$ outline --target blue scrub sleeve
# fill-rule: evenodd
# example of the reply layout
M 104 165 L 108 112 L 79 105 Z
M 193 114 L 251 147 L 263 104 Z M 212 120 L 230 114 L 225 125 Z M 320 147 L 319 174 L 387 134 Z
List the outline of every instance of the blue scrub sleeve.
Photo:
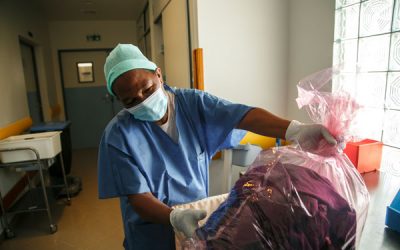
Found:
M 139 170 L 131 156 L 112 145 L 108 144 L 104 136 L 100 144 L 98 163 L 99 168 L 98 171 L 98 182 L 99 198 L 103 199 L 124 196 L 131 194 L 145 193 L 150 191 L 147 181 Z
M 241 104 L 235 104 L 223 99 L 217 97 L 205 92 L 202 92 L 201 96 L 201 101 L 199 107 L 202 111 L 201 113 L 204 120 L 203 124 L 207 147 L 211 155 L 222 149 L 235 147 L 242 139 L 246 133 L 244 130 L 234 129 L 252 107 Z

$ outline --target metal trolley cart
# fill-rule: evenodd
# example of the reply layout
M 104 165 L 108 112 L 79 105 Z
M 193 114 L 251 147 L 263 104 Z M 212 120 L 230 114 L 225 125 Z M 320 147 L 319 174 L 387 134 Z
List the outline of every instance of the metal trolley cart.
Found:
M 64 181 L 64 186 L 67 191 L 66 205 L 70 205 L 71 201 L 68 189 L 68 184 L 66 178 L 60 141 L 59 132 L 47 132 L 49 133 L 31 134 L 10 137 L 0 142 L 0 157 L 1 159 L 0 168 L 11 168 L 13 169 L 27 172 L 32 171 L 38 171 L 44 200 L 44 208 L 36 205 L 25 209 L 20 209 L 13 211 L 7 211 L 3 202 L 3 197 L 0 191 L 0 205 L 2 214 L 1 221 L 2 226 L 5 230 L 5 234 L 8 239 L 14 237 L 14 233 L 10 228 L 8 221 L 7 216 L 13 214 L 29 212 L 35 212 L 46 211 L 48 216 L 49 221 L 50 233 L 55 233 L 57 230 L 57 226 L 53 220 L 46 188 L 44 172 L 56 162 L 56 157 L 59 157 Z M 29 175 L 28 176 L 28 182 L 29 192 L 31 189 L 31 185 Z
M 71 133 L 71 127 L 72 125 L 70 121 L 55 121 L 50 122 L 45 122 L 33 125 L 30 129 L 30 133 L 37 133 L 57 131 L 61 131 L 60 137 L 62 148 L 65 172 L 67 176 L 68 187 L 69 194 L 72 196 L 78 195 L 82 188 L 82 182 L 80 177 L 70 175 L 72 164 L 72 156 Z M 50 177 L 52 183 L 63 184 L 63 175 L 61 169 L 61 163 L 57 160 L 54 164 L 49 170 Z M 67 195 L 64 189 L 60 189 L 60 195 Z

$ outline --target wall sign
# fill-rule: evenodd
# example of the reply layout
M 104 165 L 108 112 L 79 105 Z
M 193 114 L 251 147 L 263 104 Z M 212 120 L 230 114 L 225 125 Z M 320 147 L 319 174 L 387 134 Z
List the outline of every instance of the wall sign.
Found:
M 94 78 L 93 66 L 93 62 L 78 62 L 77 64 L 78 82 L 81 83 L 90 83 L 95 81 Z

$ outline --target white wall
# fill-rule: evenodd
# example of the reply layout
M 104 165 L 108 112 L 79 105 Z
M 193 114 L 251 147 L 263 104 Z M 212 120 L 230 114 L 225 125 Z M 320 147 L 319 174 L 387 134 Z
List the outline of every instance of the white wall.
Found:
M 205 90 L 223 98 L 233 101 L 261 107 L 288 119 L 297 119 L 301 121 L 309 121 L 306 113 L 298 110 L 295 100 L 297 93 L 296 83 L 304 77 L 323 68 L 330 67 L 332 63 L 334 24 L 334 8 L 335 0 L 253 0 L 249 1 L 233 0 L 193 0 L 191 4 L 190 12 L 191 20 L 191 40 L 193 48 L 198 47 L 203 48 L 204 56 Z M 223 192 L 219 188 L 221 172 L 217 167 L 211 167 L 210 182 L 210 189 L 216 194 Z
M 167 82 L 172 86 L 183 88 L 190 88 L 190 69 L 188 28 L 187 21 L 186 0 L 172 0 L 167 6 L 162 13 L 162 22 L 164 46 L 164 59 Z
M 54 75 L 46 73 L 46 69 L 50 67 L 50 51 L 47 49 L 49 46 L 47 24 L 39 8 L 31 1 L 24 1 L 20 0 L 14 1 L 0 1 L 0 32 L 1 36 L 0 43 L 0 115 L 0 127 L 4 126 L 29 115 L 29 110 L 26 95 L 26 91 L 19 42 L 19 37 L 23 38 L 35 47 L 36 58 L 39 74 L 39 82 L 42 99 L 45 118 L 49 119 L 48 84 L 52 83 Z M 28 31 L 33 32 L 33 37 L 28 37 Z
M 197 23 L 192 30 L 192 44 L 204 49 L 205 90 L 219 96 L 234 101 L 265 108 L 278 115 L 307 122 L 308 118 L 306 113 L 298 110 L 295 100 L 297 93 L 296 85 L 299 80 L 314 72 L 332 65 L 334 22 L 334 10 L 335 0 L 254 0 L 250 1 L 230 0 L 213 1 L 209 0 L 193 1 L 195 11 L 193 23 Z
M 50 61 L 50 54 L 48 36 L 47 24 L 43 14 L 33 1 L 10 0 L 0 1 L 0 104 L 0 127 L 3 127 L 20 119 L 29 116 L 29 112 L 24 79 L 24 74 L 19 43 L 19 37 L 21 37 L 31 44 L 35 46 L 36 60 L 38 68 L 39 85 L 41 93 L 44 118 L 48 121 L 50 114 L 48 92 L 48 86 L 52 84 L 53 78 L 52 72 L 46 69 L 51 68 Z M 4 196 L 10 189 L 21 176 L 13 171 L 0 170 L 0 190 Z M 33 37 L 28 37 L 28 31 L 33 32 Z
M 130 43 L 135 44 L 137 43 L 136 34 L 136 21 L 54 21 L 49 23 L 49 29 L 52 52 L 52 56 L 53 62 L 57 96 L 57 101 L 63 108 L 64 106 L 58 58 L 58 50 L 73 49 L 107 48 L 114 48 L 119 43 Z M 86 41 L 86 36 L 94 33 L 101 34 L 101 41 L 97 42 L 90 42 Z M 62 115 L 62 120 L 64 117 L 64 112 Z
M 198 30 L 198 46 L 203 48 L 205 83 L 205 90 L 214 94 L 232 101 L 265 108 L 274 113 L 282 116 L 286 114 L 288 49 L 288 0 L 254 0 L 250 1 L 234 0 L 222 0 L 218 1 L 208 0 L 201 0 L 197 2 Z
M 310 121 L 305 111 L 298 109 L 295 99 L 297 96 L 297 90 L 296 85 L 298 81 L 311 74 L 324 68 L 332 66 L 333 45 L 334 33 L 334 18 L 335 0 L 290 0 L 289 9 L 289 36 L 288 93 L 288 102 L 287 113 L 289 118 L 307 122 Z

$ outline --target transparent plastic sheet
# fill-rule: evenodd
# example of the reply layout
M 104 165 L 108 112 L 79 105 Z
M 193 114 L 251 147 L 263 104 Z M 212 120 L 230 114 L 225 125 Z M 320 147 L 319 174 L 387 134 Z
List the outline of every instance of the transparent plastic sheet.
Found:
M 298 145 L 275 148 L 261 152 L 250 168 L 235 184 L 228 197 L 210 217 L 205 224 L 196 231 L 195 237 L 182 243 L 183 249 L 355 249 L 359 242 L 368 211 L 369 195 L 363 180 L 346 155 L 342 153 L 343 145 L 352 138 L 352 132 L 358 125 L 352 123 L 359 107 L 347 92 L 339 91 L 333 93 L 323 92 L 337 72 L 331 69 L 327 69 L 310 76 L 298 83 L 299 98 L 297 100 L 298 106 L 305 107 L 313 122 L 324 124 L 340 143 L 334 147 L 321 140 L 317 148 L 305 151 Z
M 176 205 L 172 207 L 174 208 L 183 209 L 204 209 L 207 213 L 207 214 L 206 218 L 198 222 L 201 227 L 208 219 L 213 212 L 219 207 L 221 203 L 227 199 L 228 195 L 229 194 L 222 194 L 220 195 L 213 196 L 189 203 Z M 182 249 L 184 246 L 181 245 L 182 242 L 184 242 L 185 238 L 184 234 L 180 232 L 176 231 L 175 232 L 175 245 L 176 249 Z M 188 241 L 188 244 L 194 243 L 194 241 Z

